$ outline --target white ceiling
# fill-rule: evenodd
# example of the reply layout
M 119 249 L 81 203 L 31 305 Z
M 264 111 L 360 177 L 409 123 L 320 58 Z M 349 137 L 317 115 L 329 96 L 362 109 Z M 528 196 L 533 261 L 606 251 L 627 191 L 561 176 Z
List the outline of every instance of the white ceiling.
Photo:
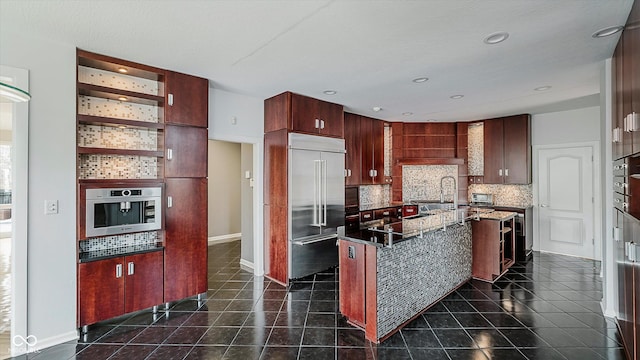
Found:
M 37 36 L 68 43 L 83 49 L 208 78 L 213 87 L 264 99 L 287 90 L 342 104 L 350 111 L 382 119 L 404 121 L 464 121 L 527 112 L 534 113 L 598 104 L 600 66 L 612 54 L 620 34 L 596 40 L 591 35 L 599 29 L 625 23 L 634 0 L 535 0 L 313 1 L 260 1 L 148 0 L 128 1 L 106 0 L 70 1 L 0 0 L 0 31 L 24 31 L 23 36 Z M 482 43 L 486 35 L 505 30 L 511 35 L 505 42 L 493 46 Z M 430 80 L 417 85 L 410 80 L 425 76 Z M 549 91 L 540 92 L 532 90 L 541 86 L 553 86 Z M 327 88 L 338 91 L 333 97 L 322 93 Z M 461 100 L 449 99 L 456 94 L 466 95 Z M 383 107 L 381 112 L 371 111 L 374 106 Z

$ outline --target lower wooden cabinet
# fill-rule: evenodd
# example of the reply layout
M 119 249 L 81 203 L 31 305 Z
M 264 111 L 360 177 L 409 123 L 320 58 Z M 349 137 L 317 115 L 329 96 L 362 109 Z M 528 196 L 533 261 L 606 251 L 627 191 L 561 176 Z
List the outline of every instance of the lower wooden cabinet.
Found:
M 103 320 L 158 305 L 163 303 L 163 251 L 156 251 L 147 253 L 126 256 L 83 263 L 78 265 L 78 286 L 79 326 L 90 325 Z
M 628 359 L 637 359 L 640 355 L 640 235 L 640 220 L 618 210 L 614 210 L 614 239 L 616 243 L 616 261 L 618 273 L 618 308 L 617 321 L 624 347 Z
M 339 244 L 339 266 L 341 275 L 339 280 L 340 290 L 340 312 L 349 319 L 349 321 L 361 327 L 365 328 L 365 245 L 341 240 Z
M 496 280 L 510 268 L 515 261 L 515 237 L 514 218 L 513 217 L 504 220 L 484 219 L 472 222 L 472 276 L 477 279 L 488 281 L 492 282 Z
M 168 178 L 164 180 L 167 199 L 167 205 L 165 213 L 165 238 L 164 299 L 166 303 L 207 292 L 207 261 L 208 257 L 207 242 L 207 178 Z

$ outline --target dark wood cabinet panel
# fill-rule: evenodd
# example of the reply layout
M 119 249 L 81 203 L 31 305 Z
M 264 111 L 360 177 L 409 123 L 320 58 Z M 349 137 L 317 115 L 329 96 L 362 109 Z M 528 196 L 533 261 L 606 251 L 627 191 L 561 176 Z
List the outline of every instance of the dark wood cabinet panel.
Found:
M 165 162 L 165 177 L 207 177 L 208 139 L 208 130 L 205 128 L 186 126 L 166 126 L 165 131 L 165 145 L 166 151 Z
M 633 112 L 640 115 L 640 7 L 636 5 L 629 16 L 629 20 L 630 24 L 626 27 L 624 32 L 626 49 L 631 52 L 630 60 L 630 75 L 628 79 L 631 83 L 630 87 L 631 91 L 630 97 L 631 107 L 631 112 Z M 634 154 L 640 152 L 640 131 L 636 131 L 632 133 L 632 150 Z M 624 60 L 628 60 L 626 56 Z
M 165 227 L 164 292 L 164 301 L 169 302 L 206 292 L 207 288 L 207 196 L 207 178 L 166 178 L 166 186 L 167 201 L 171 200 L 171 206 L 167 205 L 165 213 Z
M 361 116 L 360 119 L 361 158 L 361 184 L 365 185 L 380 184 L 384 184 L 384 121 Z
M 472 273 L 473 277 L 485 281 L 494 282 L 512 266 L 515 261 L 515 231 L 513 218 L 506 220 L 491 220 L 485 219 L 472 222 Z
M 531 146 L 530 135 L 531 121 L 529 115 L 520 115 L 504 119 L 504 168 L 504 184 L 527 184 L 531 183 Z
M 185 74 L 169 71 L 166 72 L 166 91 L 165 122 L 171 124 L 177 124 L 207 128 L 208 124 L 208 120 L 209 84 L 207 79 Z
M 288 207 L 273 204 L 264 206 L 264 232 L 266 261 L 265 268 L 266 276 L 284 285 L 288 284 L 288 229 L 287 225 Z
M 622 129 L 624 129 L 624 124 L 623 120 L 624 116 L 623 109 L 623 89 L 624 75 L 623 56 L 622 57 L 623 46 L 621 40 L 617 46 L 612 60 L 615 73 L 615 88 L 614 90 L 615 94 L 614 98 L 615 102 L 613 109 L 612 129 L 614 129 L 614 135 L 617 130 L 619 138 L 616 142 L 613 142 L 613 158 L 616 159 L 623 157 L 624 153 L 624 144 L 622 140 Z
M 530 115 L 525 114 L 489 120 L 484 120 L 484 172 L 483 181 L 487 184 L 531 184 L 531 151 L 530 130 L 531 124 Z
M 163 252 L 159 251 L 127 256 L 124 259 L 124 264 L 126 276 L 125 281 L 125 313 L 133 312 L 161 304 L 163 301 Z
M 484 171 L 483 182 L 489 184 L 502 184 L 504 180 L 502 171 L 504 163 L 503 155 L 504 147 L 503 124 L 502 120 L 493 119 L 491 120 L 484 121 Z
M 288 206 L 287 186 L 288 176 L 288 153 L 287 149 L 288 139 L 288 132 L 285 128 L 281 130 L 265 133 L 264 138 L 264 166 L 265 170 L 264 175 L 264 204 L 284 207 Z
M 78 264 L 78 298 L 79 326 L 89 325 L 104 320 L 118 316 L 123 314 L 125 309 L 125 300 L 124 271 L 123 258 L 117 258 Z
M 633 50 L 632 37 L 630 31 L 623 31 L 620 40 L 622 43 L 622 64 L 623 68 L 622 91 L 622 115 L 623 120 L 628 114 L 632 113 L 633 108 L 632 97 L 633 69 L 633 64 L 634 60 L 633 55 Z M 638 147 L 638 145 L 634 143 L 634 132 L 623 131 L 623 156 L 628 156 L 634 154 L 634 148 Z M 639 61 L 637 58 L 635 61 Z
M 339 257 L 340 277 L 339 281 L 340 293 L 340 312 L 347 317 L 349 321 L 360 327 L 365 327 L 365 263 L 365 245 L 343 240 L 339 240 Z
M 343 106 L 297 94 L 289 92 L 286 92 L 265 100 L 265 120 L 264 129 L 265 133 L 278 130 L 285 129 L 294 132 L 340 138 L 344 138 L 344 127 Z
M 345 181 L 345 185 L 359 185 L 361 178 L 361 168 L 362 162 L 361 158 L 362 154 L 360 128 L 360 116 L 348 113 L 345 113 L 344 118 L 344 132 L 346 152 L 345 159 L 345 166 L 347 170 Z

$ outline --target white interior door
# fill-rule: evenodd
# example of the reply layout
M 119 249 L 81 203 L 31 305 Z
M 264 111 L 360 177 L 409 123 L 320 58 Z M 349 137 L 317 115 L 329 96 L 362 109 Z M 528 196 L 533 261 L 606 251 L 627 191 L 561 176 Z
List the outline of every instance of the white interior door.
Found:
M 593 148 L 589 146 L 538 149 L 538 173 L 537 177 L 538 191 L 538 216 L 539 250 L 544 251 L 588 258 L 594 258 L 594 201 L 593 166 Z

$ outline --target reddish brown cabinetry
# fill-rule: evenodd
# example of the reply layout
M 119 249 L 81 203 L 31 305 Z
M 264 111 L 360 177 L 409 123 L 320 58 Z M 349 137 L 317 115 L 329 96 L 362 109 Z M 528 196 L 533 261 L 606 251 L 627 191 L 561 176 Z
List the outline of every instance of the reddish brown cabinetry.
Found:
M 167 71 L 166 74 L 166 95 L 165 122 L 169 124 L 178 124 L 206 128 L 208 125 L 208 80 L 190 75 Z
M 166 178 L 166 185 L 167 207 L 165 213 L 165 231 L 166 235 L 165 250 L 165 281 L 164 294 L 165 302 L 175 301 L 183 298 L 206 292 L 207 286 L 207 178 Z
M 484 219 L 472 222 L 472 274 L 474 278 L 492 282 L 494 281 L 508 270 L 515 261 L 515 240 L 514 221 L 512 216 L 510 219 L 502 220 Z
M 484 120 L 484 173 L 483 182 L 487 184 L 531 184 L 531 166 L 530 115 L 526 114 L 501 118 Z
M 152 252 L 84 263 L 79 264 L 78 282 L 79 286 L 79 322 L 80 326 L 88 325 L 127 313 L 136 311 L 158 305 L 163 302 L 163 285 L 162 281 L 163 263 L 163 255 L 161 251 Z
M 208 132 L 207 128 L 194 127 L 190 126 L 175 126 L 167 125 L 165 129 L 165 177 L 207 177 L 208 137 Z
M 361 154 L 361 184 L 367 185 L 372 184 L 384 184 L 384 122 L 380 120 L 364 117 L 360 117 L 360 124 Z
M 292 132 L 296 132 L 317 135 L 341 138 L 344 138 L 344 129 L 343 106 L 289 92 L 286 92 L 265 100 L 265 133 L 277 130 L 286 129 Z
M 361 180 L 362 152 L 362 148 L 360 130 L 360 117 L 361 116 L 349 113 L 344 113 L 344 129 L 346 153 L 345 156 L 345 166 L 346 170 L 345 185 L 359 185 Z
M 340 312 L 356 325 L 361 327 L 365 327 L 365 245 L 341 240 L 339 248 L 339 266 L 341 270 L 341 276 L 339 280 L 340 288 Z

